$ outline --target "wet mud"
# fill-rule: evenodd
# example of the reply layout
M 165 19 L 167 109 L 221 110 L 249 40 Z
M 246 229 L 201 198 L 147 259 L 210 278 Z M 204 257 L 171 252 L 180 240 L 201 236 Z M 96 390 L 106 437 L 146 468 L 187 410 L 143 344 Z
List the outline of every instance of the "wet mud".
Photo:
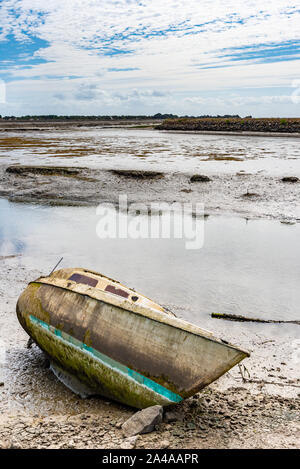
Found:
M 237 214 L 248 217 L 266 217 L 283 220 L 291 220 L 300 221 L 300 208 L 299 204 L 300 190 L 300 184 L 282 182 L 282 178 L 260 174 L 232 174 L 214 175 L 167 172 L 127 170 L 107 170 L 68 166 L 61 166 L 1 165 L 0 170 L 0 197 L 6 197 L 11 201 L 57 205 L 96 205 L 104 201 L 117 203 L 120 194 L 127 194 L 129 201 L 146 203 L 157 202 L 175 202 L 203 203 L 207 214 L 216 214 L 220 213 Z

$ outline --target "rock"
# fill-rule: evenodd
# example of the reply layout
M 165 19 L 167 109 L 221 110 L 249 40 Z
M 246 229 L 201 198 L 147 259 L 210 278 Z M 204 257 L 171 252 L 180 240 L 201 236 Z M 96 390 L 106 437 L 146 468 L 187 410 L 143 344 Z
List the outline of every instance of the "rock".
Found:
M 257 198 L 255 197 L 260 197 L 260 195 L 256 193 L 247 191 L 247 192 L 242 195 L 242 197 L 247 197 L 251 198 L 252 197 Z
M 177 413 L 173 411 L 167 411 L 165 414 L 164 418 L 165 422 L 170 423 L 180 420 L 181 420 L 181 416 Z
M 288 219 L 284 219 L 279 222 L 282 224 L 291 225 L 295 225 L 296 223 L 296 221 L 294 220 Z
M 132 170 L 123 170 L 119 169 L 121 170 L 111 170 L 110 172 L 118 176 L 121 176 L 129 178 L 138 179 L 159 179 L 164 177 L 164 173 L 156 171 Z
M 11 443 L 8 441 L 0 441 L 0 449 L 10 449 L 11 447 Z
M 137 435 L 138 436 L 133 436 L 125 439 L 120 445 L 120 448 L 123 449 L 134 449 L 136 445 L 137 439 L 138 441 L 139 436 Z
M 170 441 L 166 440 L 163 440 L 160 445 L 160 449 L 165 449 L 169 447 L 170 445 Z
M 188 403 L 191 408 L 193 408 L 197 407 L 197 401 L 195 400 L 190 400 L 190 402 Z
M 188 422 L 190 423 L 187 423 L 187 428 L 192 430 L 195 429 L 196 429 L 196 425 L 192 422 Z
M 119 420 L 121 421 L 117 421 L 115 424 L 115 426 L 117 429 L 121 429 L 123 424 L 123 420 Z
M 190 179 L 191 184 L 192 183 L 197 182 L 208 182 L 212 180 L 207 176 L 205 175 L 195 174 L 197 175 L 193 175 Z
M 283 177 L 281 180 L 282 182 L 287 183 L 295 183 L 299 182 L 299 178 L 294 176 L 290 176 L 288 177 Z
M 205 431 L 207 430 L 207 427 L 205 425 L 201 425 L 200 423 L 199 428 L 200 430 Z
M 88 169 L 81 167 L 70 167 L 54 166 L 20 165 L 12 165 L 7 167 L 6 172 L 8 173 L 20 175 L 49 175 L 54 176 L 52 175 L 59 176 L 78 175 L 83 170 Z
M 126 421 L 122 424 L 123 436 L 128 437 L 134 436 L 139 434 L 148 433 L 154 430 L 155 426 L 162 422 L 163 409 L 162 406 L 157 405 L 141 410 L 136 413 Z
M 75 445 L 74 440 L 70 440 L 68 444 L 68 448 L 71 449 L 75 448 Z

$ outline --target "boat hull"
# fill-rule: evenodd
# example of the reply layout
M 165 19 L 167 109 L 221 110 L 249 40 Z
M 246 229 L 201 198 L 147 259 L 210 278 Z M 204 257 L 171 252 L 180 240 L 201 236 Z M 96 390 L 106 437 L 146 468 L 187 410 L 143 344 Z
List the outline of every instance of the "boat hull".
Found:
M 175 404 L 197 392 L 223 374 L 248 355 L 246 352 L 224 343 L 208 335 L 201 335 L 185 330 L 180 321 L 174 318 L 164 321 L 164 314 L 148 316 L 66 288 L 37 281 L 29 284 L 18 300 L 17 311 L 19 322 L 30 336 L 49 357 L 56 368 L 65 372 L 82 384 L 84 390 L 83 394 L 98 394 L 136 408 L 143 408 L 158 404 L 165 406 Z

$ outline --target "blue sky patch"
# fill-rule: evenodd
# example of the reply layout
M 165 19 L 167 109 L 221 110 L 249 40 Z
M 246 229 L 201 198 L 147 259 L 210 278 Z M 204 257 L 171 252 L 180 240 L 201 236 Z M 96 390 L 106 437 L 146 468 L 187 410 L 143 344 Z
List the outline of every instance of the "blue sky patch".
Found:
M 46 60 L 38 57 L 34 57 L 34 53 L 38 51 L 39 49 L 48 47 L 50 45 L 47 41 L 37 38 L 31 38 L 31 42 L 19 42 L 15 39 L 13 35 L 8 35 L 6 42 L 1 42 L 0 53 L 0 65 L 5 61 L 9 61 L 15 63 L 24 63 L 36 65 L 37 64 L 46 62 Z
M 108 68 L 107 71 L 110 72 L 120 72 L 133 71 L 140 70 L 139 68 L 135 67 L 130 67 L 128 68 Z
M 264 44 L 253 46 L 248 46 L 240 48 L 233 48 L 230 53 L 221 54 L 219 57 L 222 58 L 226 58 L 232 61 L 243 61 L 247 60 L 260 59 L 263 63 L 265 59 L 267 62 L 270 58 L 274 60 L 278 57 L 278 60 L 283 60 L 286 55 L 288 57 L 300 55 L 300 41 L 290 41 L 292 42 L 273 44 Z M 295 56 L 295 61 L 297 58 Z

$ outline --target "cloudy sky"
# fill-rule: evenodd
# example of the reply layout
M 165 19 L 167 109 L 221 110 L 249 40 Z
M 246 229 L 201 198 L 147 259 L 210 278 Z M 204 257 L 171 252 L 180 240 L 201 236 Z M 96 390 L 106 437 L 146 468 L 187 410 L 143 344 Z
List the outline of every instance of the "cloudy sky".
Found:
M 267 2 L 256 0 L 241 2 L 233 0 L 118 0 L 0 0 L 0 58 L 1 64 L 0 115 L 48 114 L 152 114 L 158 112 L 199 115 L 204 114 L 234 114 L 260 116 L 300 116 L 300 0 L 274 0 Z

